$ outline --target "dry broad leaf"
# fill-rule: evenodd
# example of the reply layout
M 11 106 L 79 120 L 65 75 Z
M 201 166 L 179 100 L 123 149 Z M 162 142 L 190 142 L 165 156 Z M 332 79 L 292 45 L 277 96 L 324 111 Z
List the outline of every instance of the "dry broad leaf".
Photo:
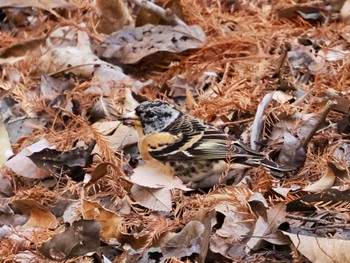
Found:
M 170 258 L 174 257 L 179 258 L 187 256 L 191 256 L 194 253 L 201 254 L 201 243 L 203 242 L 202 235 L 205 229 L 203 224 L 198 221 L 190 221 L 182 230 L 165 243 L 166 244 L 162 247 L 162 251 L 165 258 Z
M 9 135 L 3 123 L 1 115 L 0 116 L 0 146 L 1 144 L 0 153 L 0 167 L 1 167 L 5 164 L 10 153 L 12 153 L 12 150 Z
M 320 238 L 312 236 L 301 235 L 288 233 L 283 231 L 283 234 L 289 236 L 292 242 L 298 251 L 312 262 L 333 263 L 337 263 L 350 262 L 350 249 L 349 251 L 350 241 L 348 240 L 342 240 L 330 238 Z
M 306 186 L 303 190 L 309 192 L 314 193 L 323 191 L 332 187 L 335 181 L 336 177 L 336 176 L 333 170 L 330 166 L 331 165 L 327 165 L 327 167 L 323 174 L 323 176 L 316 182 L 310 185 Z
M 280 202 L 280 203 L 271 208 L 267 212 L 267 216 L 266 220 L 261 215 L 256 222 L 255 228 L 251 238 L 247 243 L 246 253 L 252 250 L 256 250 L 261 248 L 265 246 L 266 241 L 270 243 L 281 245 L 282 244 L 289 244 L 288 240 L 286 240 L 278 229 L 279 225 L 285 221 L 286 207 L 284 202 Z
M 100 234 L 103 241 L 109 244 L 116 243 L 112 241 L 116 239 L 122 234 L 120 233 L 121 227 L 121 220 L 120 216 L 116 214 L 111 211 L 109 211 L 104 208 L 98 203 L 85 200 L 82 200 L 82 210 L 83 218 L 89 220 L 95 220 L 99 222 L 100 226 Z
M 177 177 L 162 169 L 146 163 L 145 165 L 141 165 L 137 167 L 133 171 L 134 173 L 130 177 L 131 182 L 145 187 L 152 188 L 163 188 L 170 189 L 177 188 L 186 191 L 194 190 L 185 186 L 181 180 Z
M 48 11 L 55 8 L 68 8 L 73 9 L 71 8 L 76 8 L 76 6 L 63 0 L 52 0 L 48 1 L 36 0 L 28 0 L 24 1 L 20 0 L 2 0 L 0 3 L 0 7 L 16 7 L 20 8 L 27 7 L 35 7 L 43 9 Z
M 48 210 L 43 206 L 33 200 L 28 199 L 26 200 L 16 200 L 11 203 L 11 205 L 14 211 L 23 214 L 31 215 L 30 216 L 24 227 L 31 227 L 52 228 L 56 228 L 58 225 L 58 221 L 54 215 Z
M 165 188 L 153 188 L 145 187 L 135 184 L 134 184 L 131 189 L 131 195 L 135 201 L 139 203 L 141 205 L 147 208 L 158 211 L 163 211 L 167 212 L 171 211 L 172 206 L 171 199 L 171 193 L 169 189 Z
M 71 226 L 67 227 L 64 232 L 58 234 L 49 240 L 43 243 L 39 250 L 42 254 L 51 259 L 56 260 L 63 260 L 67 258 L 84 255 L 88 253 L 97 251 L 100 246 L 100 227 L 98 222 L 93 220 L 81 220 L 73 222 Z
M 47 141 L 45 140 L 39 140 L 41 141 L 37 142 L 30 146 L 25 148 L 21 152 L 11 159 L 5 163 L 5 165 L 16 173 L 16 174 L 24 177 L 40 179 L 50 176 L 50 173 L 47 169 L 39 168 L 27 157 L 35 152 L 37 152 L 49 147 L 50 147 Z
M 237 255 L 244 252 L 244 248 L 245 244 L 241 242 L 249 233 L 251 229 L 252 223 L 245 222 L 246 218 L 245 218 L 244 214 L 238 211 L 237 207 L 232 204 L 228 202 L 222 202 L 215 207 L 215 211 L 225 216 L 223 223 L 220 228 L 215 231 L 212 235 L 210 239 L 210 250 L 216 253 L 220 253 L 222 255 L 226 257 Z
M 205 35 L 202 29 L 197 25 L 189 26 L 174 26 L 176 27 L 161 25 L 151 25 L 149 24 L 142 27 L 130 29 L 124 29 L 112 34 L 109 38 L 106 39 L 104 45 L 105 49 L 102 53 L 102 57 L 116 59 L 120 62 L 126 64 L 132 64 L 137 62 L 146 56 L 159 51 L 165 51 L 177 53 L 190 49 L 201 48 L 206 41 Z

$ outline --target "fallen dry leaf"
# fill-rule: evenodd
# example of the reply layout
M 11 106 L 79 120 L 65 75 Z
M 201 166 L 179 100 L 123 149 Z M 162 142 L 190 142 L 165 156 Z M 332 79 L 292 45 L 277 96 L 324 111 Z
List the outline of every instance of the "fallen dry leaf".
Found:
M 40 0 L 29 0 L 25 1 L 17 0 L 4 0 L 0 2 L 0 7 L 19 7 L 17 8 L 26 7 L 35 7 L 50 11 L 51 9 L 58 8 L 66 8 L 75 9 L 76 7 L 75 5 L 67 2 L 63 0 L 42 1 Z
M 171 195 L 170 190 L 166 188 L 151 188 L 142 186 L 135 184 L 134 184 L 131 189 L 131 195 L 136 202 L 145 207 L 156 211 L 163 211 L 168 212 L 172 210 Z
M 181 258 L 186 256 L 190 256 L 194 253 L 199 254 L 201 253 L 201 247 L 202 249 L 201 243 L 203 242 L 202 237 L 205 229 L 203 224 L 198 221 L 190 221 L 183 229 L 164 244 L 161 249 L 162 250 L 164 259 L 176 257 Z
M 323 191 L 328 189 L 332 187 L 335 181 L 336 177 L 336 176 L 332 168 L 328 165 L 321 178 L 316 182 L 305 187 L 303 190 L 308 192 L 315 193 Z
M 177 53 L 185 50 L 198 48 L 202 47 L 207 40 L 203 31 L 200 27 L 195 25 L 191 26 L 181 26 L 179 25 L 174 27 L 170 26 L 159 25 L 155 26 L 149 24 L 142 27 L 131 29 L 125 29 L 112 34 L 109 38 L 106 39 L 103 45 L 105 49 L 102 53 L 103 58 L 115 59 L 120 62 L 126 64 L 132 64 L 137 62 L 144 57 L 159 51 L 165 51 Z
M 210 250 L 215 253 L 219 253 L 226 257 L 235 256 L 244 254 L 244 249 L 245 245 L 242 241 L 250 232 L 253 224 L 249 222 L 243 222 L 247 219 L 242 212 L 238 211 L 236 207 L 228 202 L 222 202 L 215 207 L 215 211 L 225 216 L 224 220 L 220 228 L 215 231 L 212 235 L 210 239 Z
M 11 203 L 12 209 L 13 209 L 15 213 L 20 213 L 25 215 L 29 215 L 29 219 L 23 227 L 38 227 L 50 229 L 50 228 L 53 229 L 57 227 L 59 223 L 55 216 L 46 208 L 35 201 L 33 200 L 28 199 L 26 200 L 16 200 Z
M 41 140 L 28 147 L 24 149 L 18 154 L 5 163 L 6 166 L 11 169 L 17 174 L 24 177 L 40 179 L 50 176 L 50 172 L 47 169 L 39 168 L 35 165 L 35 163 L 28 158 L 28 156 L 43 149 L 50 147 L 49 143 L 45 140 Z
M 285 208 L 285 204 L 286 203 L 282 202 L 267 210 L 267 218 L 265 219 L 261 216 L 257 219 L 255 227 L 252 236 L 249 240 L 246 245 L 247 245 L 246 252 L 259 249 L 265 246 L 265 243 L 268 242 L 275 244 L 288 244 L 288 240 L 287 240 L 280 234 L 280 230 L 278 228 L 280 224 L 286 221 L 285 217 L 286 213 Z
M 349 249 L 350 241 L 331 238 L 324 238 L 309 236 L 298 234 L 293 234 L 283 231 L 283 234 L 289 237 L 296 248 L 300 253 L 306 257 L 312 262 L 334 263 L 349 262 L 350 260 L 350 253 Z
M 143 165 L 140 165 L 133 170 L 133 174 L 130 177 L 130 181 L 141 186 L 152 188 L 162 188 L 171 189 L 176 188 L 181 189 L 185 191 L 193 190 L 185 186 L 181 180 L 177 177 L 171 174 L 165 170 L 161 168 L 155 166 L 151 164 L 147 164 Z
M 115 241 L 121 234 L 122 225 L 121 224 L 121 220 L 120 216 L 113 212 L 107 210 L 97 203 L 86 200 L 82 200 L 82 210 L 83 218 L 87 220 L 94 220 L 99 222 L 100 228 L 100 235 L 102 240 L 107 243 L 112 245 Z
M 95 252 L 99 250 L 100 244 L 100 240 L 99 235 L 100 231 L 100 227 L 98 222 L 91 220 L 85 220 L 81 219 L 83 220 L 76 221 L 70 226 L 65 229 L 65 231 L 55 236 L 48 241 L 44 242 L 39 249 L 40 252 L 48 258 L 55 260 L 65 260 L 63 259 L 84 255 L 90 252 Z
M 1 115 L 0 116 L 0 143 L 1 147 L 0 152 L 0 167 L 2 167 L 6 162 L 12 151 L 9 135 L 3 123 Z
M 331 206 L 337 204 L 341 206 L 348 203 L 350 200 L 350 190 L 340 191 L 341 190 L 331 188 L 319 193 L 307 195 L 287 203 L 286 207 L 286 211 L 290 212 L 297 211 L 305 212 L 314 211 L 320 206 L 326 206 L 324 207 Z

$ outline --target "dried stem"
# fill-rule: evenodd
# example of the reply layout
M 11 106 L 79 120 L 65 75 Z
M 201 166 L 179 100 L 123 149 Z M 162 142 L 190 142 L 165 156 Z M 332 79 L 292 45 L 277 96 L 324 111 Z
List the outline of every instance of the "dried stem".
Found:
M 314 135 L 318 130 L 326 118 L 330 111 L 333 106 L 337 104 L 336 103 L 335 101 L 328 101 L 325 107 L 325 108 L 319 118 L 318 121 L 308 135 L 304 140 L 302 144 L 304 148 L 306 148 L 308 144 Z
M 172 24 L 173 25 L 178 25 L 187 26 L 187 24 L 178 17 L 169 9 L 165 9 L 157 5 L 152 2 L 145 0 L 128 0 L 131 2 L 135 4 L 153 12 L 166 21 Z

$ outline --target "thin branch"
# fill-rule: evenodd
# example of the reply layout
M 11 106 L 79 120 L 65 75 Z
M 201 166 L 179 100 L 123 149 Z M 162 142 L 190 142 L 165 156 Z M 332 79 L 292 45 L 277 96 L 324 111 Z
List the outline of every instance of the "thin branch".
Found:
M 315 125 L 308 135 L 304 140 L 302 144 L 305 149 L 311 140 L 312 138 L 319 129 L 329 113 L 331 109 L 337 103 L 334 101 L 328 101 L 320 117 Z
M 161 7 L 157 5 L 152 2 L 145 0 L 128 0 L 131 2 L 136 5 L 144 8 L 148 10 L 153 12 L 164 20 L 172 24 L 173 25 L 179 25 L 186 26 L 188 25 L 177 16 L 169 9 L 164 9 Z
M 257 110 L 254 121 L 252 125 L 252 128 L 250 140 L 250 145 L 253 150 L 257 150 L 258 146 L 257 141 L 258 143 L 260 139 L 260 135 L 262 131 L 264 120 L 264 112 L 271 100 L 273 96 L 274 92 L 273 92 L 266 94 L 263 99 L 259 104 Z

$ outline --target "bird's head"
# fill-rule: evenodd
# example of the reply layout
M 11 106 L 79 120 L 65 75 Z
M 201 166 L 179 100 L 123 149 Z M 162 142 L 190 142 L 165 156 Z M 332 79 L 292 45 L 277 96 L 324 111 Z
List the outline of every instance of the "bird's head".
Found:
M 134 111 L 127 114 L 123 116 L 119 119 L 126 123 L 130 124 L 134 126 L 141 126 L 145 135 L 150 134 L 154 132 L 159 132 L 163 130 L 167 127 L 183 113 L 178 110 L 172 105 L 164 101 L 160 100 L 154 100 L 152 101 L 147 101 L 140 104 Z

